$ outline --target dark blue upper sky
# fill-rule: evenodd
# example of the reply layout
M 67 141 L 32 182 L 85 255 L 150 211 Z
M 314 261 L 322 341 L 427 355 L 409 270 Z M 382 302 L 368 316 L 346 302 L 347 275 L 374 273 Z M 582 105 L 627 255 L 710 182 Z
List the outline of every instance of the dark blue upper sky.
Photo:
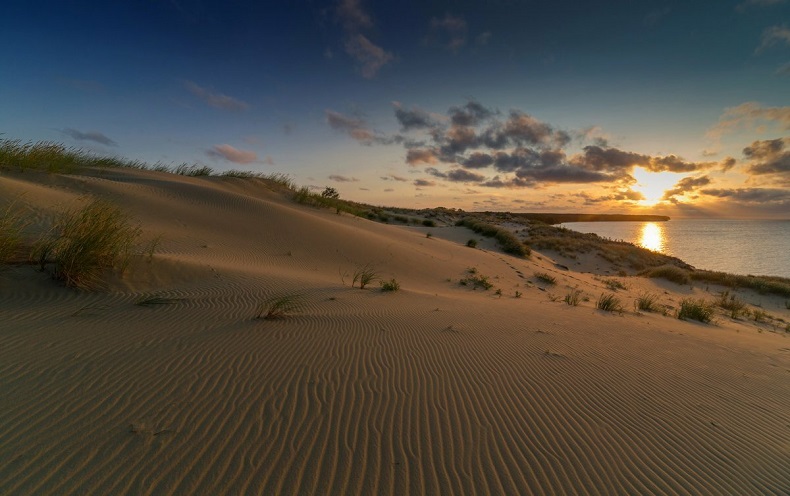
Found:
M 787 212 L 790 205 L 790 0 L 680 1 L 524 1 L 378 2 L 362 0 L 268 2 L 189 0 L 30 2 L 6 1 L 0 21 L 0 131 L 9 139 L 57 141 L 102 153 L 155 162 L 208 164 L 218 170 L 237 168 L 289 173 L 301 184 L 336 186 L 345 197 L 378 203 L 426 206 L 440 204 L 465 208 L 540 209 L 616 209 L 660 202 L 667 209 L 709 204 L 721 212 L 747 207 L 766 214 Z

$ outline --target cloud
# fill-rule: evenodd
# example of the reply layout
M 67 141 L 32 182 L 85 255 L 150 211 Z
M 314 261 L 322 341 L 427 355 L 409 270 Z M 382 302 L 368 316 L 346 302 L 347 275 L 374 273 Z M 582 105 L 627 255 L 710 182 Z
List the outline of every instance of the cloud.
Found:
M 712 182 L 706 174 L 705 176 L 695 177 L 686 177 L 679 180 L 672 189 L 666 191 L 662 197 L 662 200 L 666 200 L 673 201 L 676 196 L 680 196 L 694 191 L 701 187 L 709 185 Z
M 349 37 L 346 41 L 345 46 L 346 53 L 353 57 L 359 64 L 359 70 L 361 75 L 367 79 L 372 79 L 383 66 L 394 59 L 394 55 L 373 43 L 365 36 L 361 34 L 357 34 Z
M 436 182 L 424 179 L 417 179 L 412 183 L 417 187 L 429 187 L 436 186 Z
M 432 18 L 430 22 L 430 30 L 427 39 L 428 41 L 439 45 L 451 51 L 456 52 L 466 44 L 468 32 L 468 28 L 466 20 L 459 16 L 454 16 L 448 13 L 442 18 Z
M 755 141 L 749 146 L 743 149 L 743 153 L 746 158 L 753 161 L 747 170 L 747 173 L 755 175 L 772 174 L 786 174 L 790 173 L 790 150 L 786 150 L 786 145 L 790 144 L 790 138 L 779 138 L 779 139 Z
M 359 0 L 341 0 L 336 10 L 336 14 L 338 19 L 346 30 L 352 31 L 362 29 L 368 29 L 373 27 L 373 22 L 371 17 L 361 7 Z
M 605 148 L 593 145 L 584 147 L 582 154 L 576 156 L 570 161 L 575 165 L 589 170 L 615 172 L 623 173 L 629 171 L 636 165 L 652 172 L 692 172 L 712 168 L 719 164 L 715 162 L 688 162 L 674 155 L 660 156 L 654 156 L 624 151 L 614 148 Z
M 79 141 L 92 141 L 107 146 L 119 146 L 116 142 L 102 133 L 98 132 L 83 132 L 70 128 L 66 128 L 61 130 L 62 133 L 68 135 L 73 139 Z
M 777 125 L 780 129 L 790 130 L 790 106 L 780 107 L 762 107 L 758 102 L 746 102 L 735 107 L 727 108 L 719 119 L 719 122 L 708 130 L 707 135 L 709 138 L 718 139 L 722 136 L 733 132 L 741 128 L 752 128 L 760 124 L 768 123 Z
M 202 87 L 191 81 L 186 81 L 184 84 L 187 90 L 197 97 L 202 100 L 208 105 L 219 109 L 231 111 L 243 111 L 249 108 L 248 104 L 235 98 L 219 93 L 213 91 L 207 88 Z
M 470 171 L 458 168 L 452 169 L 446 173 L 442 172 L 435 168 L 426 168 L 425 172 L 439 178 L 445 179 L 452 182 L 481 182 L 485 180 L 485 176 L 471 172 Z
M 761 53 L 767 49 L 781 43 L 790 44 L 790 28 L 783 25 L 781 26 L 773 26 L 765 29 L 762 35 L 760 44 L 755 51 L 755 53 Z
M 755 203 L 759 204 L 766 203 L 790 203 L 790 190 L 786 189 L 770 188 L 740 188 L 738 189 L 705 189 L 701 191 L 705 195 L 733 200 L 742 203 Z
M 326 120 L 331 128 L 345 133 L 357 141 L 365 145 L 380 144 L 389 144 L 400 141 L 400 137 L 397 136 L 388 138 L 380 135 L 370 128 L 365 120 L 359 117 L 349 116 L 327 109 L 325 111 Z
M 328 178 L 329 179 L 336 182 L 357 182 L 360 180 L 354 177 L 349 177 L 341 175 L 329 175 Z
M 410 165 L 414 166 L 420 163 L 433 164 L 437 163 L 437 158 L 434 150 L 428 149 L 408 149 L 407 152 L 406 162 Z
M 240 164 L 247 164 L 255 162 L 258 160 L 256 152 L 241 150 L 225 143 L 220 145 L 215 145 L 210 149 L 206 151 L 207 155 L 213 158 L 221 159 Z
M 386 181 L 391 180 L 397 181 L 400 182 L 408 182 L 408 179 L 401 176 L 393 175 L 395 174 L 391 174 L 387 176 L 382 176 L 381 179 Z
M 481 103 L 471 100 L 464 105 L 459 107 L 451 107 L 448 112 L 450 118 L 453 125 L 460 126 L 476 126 L 497 114 L 498 111 L 484 107 Z
M 416 107 L 413 107 L 409 110 L 404 109 L 399 102 L 393 102 L 393 106 L 395 111 L 395 115 L 401 127 L 401 131 L 406 131 L 420 129 L 425 129 L 435 127 L 438 123 L 435 116 L 424 110 Z
M 386 188 L 382 191 L 387 192 L 392 192 L 395 190 L 392 188 Z

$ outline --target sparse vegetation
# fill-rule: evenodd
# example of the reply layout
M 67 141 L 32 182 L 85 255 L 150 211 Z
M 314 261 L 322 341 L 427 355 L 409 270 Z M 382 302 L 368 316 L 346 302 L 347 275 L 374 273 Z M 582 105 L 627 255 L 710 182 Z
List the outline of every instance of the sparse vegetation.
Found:
M 466 243 L 466 246 L 472 248 L 476 248 L 478 244 L 477 240 L 473 239 L 469 239 Z
M 761 309 L 754 309 L 752 312 L 752 318 L 755 322 L 760 323 L 762 323 L 766 321 L 770 318 L 769 314 L 765 311 Z
M 459 281 L 460 284 L 464 286 L 472 286 L 473 289 L 482 288 L 485 290 L 491 289 L 493 287 L 493 283 L 490 282 L 488 277 L 483 275 L 479 274 L 475 267 L 471 267 L 467 269 L 467 276 Z
M 736 319 L 742 314 L 746 308 L 746 303 L 736 297 L 738 296 L 726 290 L 721 292 L 717 301 L 718 306 L 730 312 L 730 316 L 732 319 Z
M 381 287 L 382 291 L 387 292 L 392 292 L 400 290 L 400 285 L 396 279 L 393 278 L 388 281 L 381 281 Z
M 613 293 L 606 294 L 602 293 L 598 300 L 596 304 L 596 308 L 605 311 L 623 313 L 624 309 L 622 303 L 618 297 Z
M 365 265 L 358 267 L 355 271 L 353 275 L 352 282 L 352 288 L 358 283 L 360 289 L 364 289 L 368 284 L 374 281 L 379 279 L 379 275 L 377 271 L 369 264 L 365 264 Z
M 661 266 L 646 270 L 640 273 L 640 275 L 652 278 L 662 278 L 680 285 L 685 285 L 690 284 L 691 278 L 688 271 L 679 267 L 672 265 L 663 265 Z
M 556 284 L 556 278 L 553 276 L 545 272 L 535 272 L 534 275 L 535 278 L 549 285 L 553 285 Z
M 578 290 L 572 290 L 565 295 L 564 300 L 565 303 L 570 306 L 578 306 L 582 295 L 582 291 Z
M 790 279 L 780 277 L 766 276 L 738 275 L 721 272 L 701 270 L 691 272 L 690 277 L 694 280 L 717 284 L 733 288 L 740 288 L 751 289 L 762 294 L 774 294 L 785 297 L 790 297 Z
M 127 216 L 116 206 L 102 200 L 92 200 L 83 208 L 70 210 L 59 216 L 50 232 L 37 243 L 33 252 L 33 257 L 43 269 L 52 264 L 54 277 L 67 285 L 83 289 L 90 289 L 96 286 L 105 268 L 123 269 L 127 264 L 135 242 L 140 234 L 140 228 L 131 225 Z
M 516 298 L 521 298 L 522 294 L 520 291 L 516 290 L 514 296 Z
M 465 217 L 456 222 L 456 225 L 466 227 L 486 237 L 494 237 L 504 252 L 518 256 L 528 257 L 532 251 L 523 243 L 510 231 L 481 221 L 471 217 Z
M 266 300 L 262 303 L 255 318 L 258 319 L 270 320 L 286 318 L 299 310 L 302 306 L 302 295 L 295 293 L 272 297 Z
M 677 314 L 677 319 L 686 320 L 690 319 L 705 323 L 711 322 L 715 311 L 715 308 L 713 304 L 702 299 L 698 299 L 686 298 L 681 301 Z
M 430 219 L 425 219 L 422 221 L 422 225 L 426 227 L 436 227 L 436 222 Z
M 0 267 L 10 262 L 17 252 L 22 243 L 22 232 L 26 224 L 20 211 L 16 210 L 15 203 L 11 202 L 4 211 L 0 212 Z
M 658 302 L 658 295 L 651 293 L 646 292 L 641 294 L 634 302 L 635 309 L 639 311 L 654 312 L 661 312 L 662 310 Z
M 602 281 L 610 291 L 616 292 L 618 290 L 624 290 L 628 288 L 620 281 L 616 279 L 606 279 Z

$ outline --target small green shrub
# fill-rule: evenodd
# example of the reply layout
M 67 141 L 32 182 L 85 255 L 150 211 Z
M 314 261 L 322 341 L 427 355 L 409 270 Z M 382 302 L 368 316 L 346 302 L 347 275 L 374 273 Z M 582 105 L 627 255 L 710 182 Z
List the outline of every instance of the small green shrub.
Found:
M 636 309 L 640 311 L 655 312 L 660 312 L 661 309 L 658 303 L 658 295 L 650 293 L 643 293 L 635 300 L 634 304 Z
M 140 228 L 130 224 L 127 216 L 116 206 L 102 200 L 94 200 L 81 209 L 68 210 L 58 218 L 50 232 L 39 241 L 34 248 L 33 256 L 44 269 L 49 263 L 54 265 L 53 276 L 67 285 L 83 289 L 91 289 L 96 285 L 105 268 L 125 269 L 135 241 L 140 235 Z
M 302 307 L 302 296 L 295 293 L 272 297 L 266 300 L 262 303 L 255 318 L 258 319 L 272 320 L 285 318 L 297 311 Z
M 565 303 L 570 306 L 578 306 L 581 298 L 582 291 L 578 290 L 573 290 L 565 295 L 564 300 Z
M 392 292 L 400 290 L 400 285 L 396 279 L 393 278 L 388 281 L 381 281 L 381 287 L 382 291 L 387 292 Z
M 556 284 L 556 278 L 553 276 L 545 272 L 535 272 L 534 275 L 535 278 L 547 284 L 552 285 Z
M 596 308 L 606 311 L 613 312 L 623 313 L 624 309 L 620 299 L 616 297 L 614 293 L 608 294 L 601 294 L 596 304 Z
M 466 243 L 466 246 L 472 248 L 476 248 L 478 244 L 477 240 L 473 239 L 469 239 Z
M 705 323 L 711 322 L 714 315 L 715 309 L 713 304 L 702 299 L 696 299 L 689 298 L 681 300 L 677 315 L 677 319 L 686 320 L 690 319 Z

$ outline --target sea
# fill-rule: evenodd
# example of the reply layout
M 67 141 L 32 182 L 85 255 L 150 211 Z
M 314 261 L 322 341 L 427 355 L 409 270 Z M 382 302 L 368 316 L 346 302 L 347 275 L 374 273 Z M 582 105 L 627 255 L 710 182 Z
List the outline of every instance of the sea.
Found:
M 634 221 L 612 222 L 574 222 L 561 224 L 561 226 L 578 232 L 593 233 L 603 237 L 630 242 L 648 249 L 664 253 L 679 258 L 697 268 L 739 274 L 764 275 L 790 278 L 790 220 L 736 220 L 714 219 L 674 219 L 666 222 L 638 222 Z

